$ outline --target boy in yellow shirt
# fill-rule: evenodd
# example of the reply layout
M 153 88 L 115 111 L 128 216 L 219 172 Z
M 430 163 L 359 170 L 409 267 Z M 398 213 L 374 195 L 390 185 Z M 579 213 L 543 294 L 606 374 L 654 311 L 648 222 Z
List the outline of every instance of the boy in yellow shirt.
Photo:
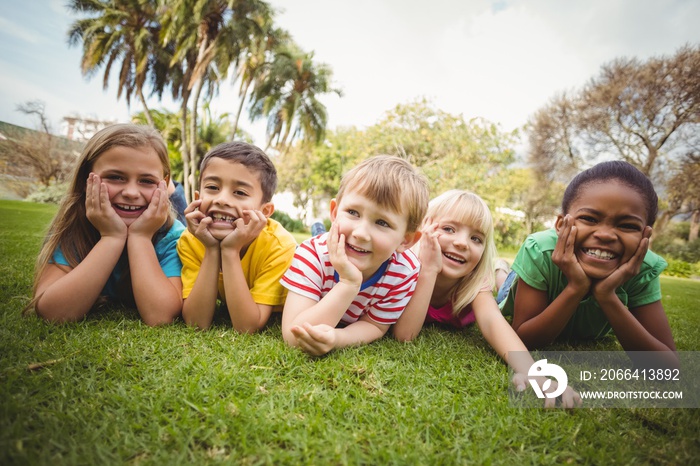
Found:
M 264 327 L 273 310 L 281 310 L 287 292 L 278 282 L 289 266 L 294 255 L 296 240 L 279 223 L 269 217 L 275 211 L 271 200 L 277 185 L 276 169 L 267 155 L 256 146 L 241 142 L 219 144 L 204 156 L 200 168 L 200 191 L 195 192 L 195 199 L 185 210 L 188 230 L 180 238 L 177 247 L 183 265 L 182 274 L 184 304 L 182 313 L 186 324 L 207 329 L 212 323 L 218 297 L 227 309 L 234 329 L 240 332 L 252 333 Z

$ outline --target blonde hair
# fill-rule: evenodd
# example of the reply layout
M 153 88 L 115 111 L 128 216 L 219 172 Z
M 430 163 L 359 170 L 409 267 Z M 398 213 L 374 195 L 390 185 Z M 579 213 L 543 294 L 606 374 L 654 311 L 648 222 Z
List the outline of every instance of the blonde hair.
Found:
M 33 310 L 37 300 L 36 292 L 39 279 L 50 262 L 56 249 L 60 248 L 70 267 L 75 268 L 88 254 L 100 239 L 100 234 L 87 218 L 85 209 L 87 179 L 97 158 L 109 149 L 119 146 L 133 148 L 149 147 L 155 151 L 163 166 L 164 179 L 168 181 L 170 174 L 170 166 L 167 148 L 160 134 L 150 127 L 130 124 L 115 124 L 100 130 L 88 141 L 81 154 L 72 175 L 70 186 L 60 205 L 58 210 L 49 227 L 36 262 L 33 290 L 33 298 L 24 310 L 25 314 Z M 128 281 L 127 299 L 131 294 L 130 278 L 127 266 L 122 276 L 122 282 Z M 174 216 L 171 214 L 161 230 L 173 226 Z
M 478 229 L 484 236 L 484 249 L 481 259 L 472 272 L 464 277 L 453 287 L 451 299 L 454 315 L 458 314 L 475 299 L 485 283 L 495 284 L 493 266 L 496 255 L 492 215 L 486 203 L 476 194 L 465 190 L 450 190 L 433 199 L 429 204 L 426 218 L 432 221 L 447 217 L 455 221 Z
M 379 155 L 367 159 L 346 173 L 342 178 L 336 199 L 339 204 L 346 191 L 352 191 L 375 201 L 379 205 L 397 213 L 406 213 L 408 217 L 407 228 L 407 233 L 416 232 L 420 226 L 427 208 L 429 196 L 429 190 L 427 180 L 408 162 L 400 157 L 383 155 Z

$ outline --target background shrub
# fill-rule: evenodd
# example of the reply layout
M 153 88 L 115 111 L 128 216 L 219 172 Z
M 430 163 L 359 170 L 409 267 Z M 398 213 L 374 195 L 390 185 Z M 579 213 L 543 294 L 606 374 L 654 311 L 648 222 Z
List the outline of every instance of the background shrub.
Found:
M 69 186 L 68 182 L 62 183 L 51 183 L 48 187 L 43 185 L 42 185 L 28 196 L 26 197 L 25 201 L 48 204 L 59 204 L 62 199 L 68 190 Z
M 302 221 L 293 219 L 286 213 L 281 211 L 275 210 L 271 217 L 272 218 L 280 223 L 287 231 L 292 232 L 306 232 L 307 230 Z

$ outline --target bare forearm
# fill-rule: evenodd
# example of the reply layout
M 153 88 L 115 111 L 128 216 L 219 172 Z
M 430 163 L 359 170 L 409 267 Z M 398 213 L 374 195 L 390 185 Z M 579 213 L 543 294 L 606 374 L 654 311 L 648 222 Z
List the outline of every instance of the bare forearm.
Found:
M 400 341 L 410 341 L 417 337 L 421 330 L 424 324 L 435 284 L 437 274 L 421 271 L 413 294 L 408 304 L 398 320 L 392 327 L 392 331 L 395 338 Z
M 80 264 L 58 279 L 44 287 L 40 285 L 36 292 L 40 297 L 36 305 L 37 314 L 48 320 L 56 322 L 66 322 L 80 320 L 87 314 L 97 300 L 122 253 L 125 240 L 111 237 L 105 237 L 100 239 Z
M 298 313 L 290 322 L 290 326 L 299 325 L 308 322 L 314 325 L 325 324 L 334 327 L 338 324 L 345 313 L 359 292 L 359 287 L 339 282 L 319 301 L 314 305 Z
M 526 347 L 517 334 L 503 316 L 490 292 L 480 292 L 472 303 L 478 327 L 486 340 L 494 350 L 517 373 L 527 373 L 530 367 L 534 362 Z
M 549 344 L 555 340 L 561 333 L 575 312 L 581 300 L 585 296 L 585 292 L 567 286 L 541 313 L 515 326 L 515 318 L 513 327 L 524 344 L 529 348 L 538 348 Z M 516 313 L 517 311 L 517 298 L 516 300 Z
M 244 275 L 238 251 L 231 251 L 229 254 L 225 249 L 222 253 L 222 267 L 224 279 L 224 285 L 225 293 L 228 298 L 227 305 L 233 328 L 238 331 L 244 333 L 252 333 L 263 327 L 269 316 L 269 312 L 264 315 L 260 307 L 253 299 Z
M 627 351 L 672 351 L 676 350 L 650 333 L 620 300 L 615 294 L 604 299 L 599 299 L 598 302 L 606 316 L 623 348 Z
M 132 285 L 136 306 L 144 322 L 152 326 L 171 323 L 177 315 L 181 312 L 182 304 L 181 288 L 178 290 L 164 273 L 160 265 L 154 248 L 150 239 L 143 236 L 130 236 L 127 242 Z
M 346 328 L 336 329 L 337 338 L 335 348 L 360 345 L 369 343 L 382 337 L 388 329 L 388 325 L 382 325 L 360 320 L 345 327 Z
M 220 267 L 220 255 L 218 249 L 207 249 L 201 263 L 196 280 L 190 293 L 183 303 L 183 319 L 187 325 L 194 326 L 204 329 L 209 328 L 212 322 L 216 309 L 216 303 L 218 296 L 218 286 Z

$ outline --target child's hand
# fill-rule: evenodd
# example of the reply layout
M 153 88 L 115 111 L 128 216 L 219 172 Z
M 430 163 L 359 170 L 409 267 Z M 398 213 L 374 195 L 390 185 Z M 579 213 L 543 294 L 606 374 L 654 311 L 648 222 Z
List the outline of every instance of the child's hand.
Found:
M 245 210 L 241 212 L 241 217 L 235 220 L 233 231 L 224 238 L 221 242 L 222 249 L 232 249 L 239 252 L 255 240 L 267 224 L 267 219 L 261 211 L 255 210 Z
M 102 237 L 117 237 L 126 238 L 128 229 L 126 225 L 113 208 L 109 199 L 108 189 L 97 174 L 91 173 L 88 178 L 86 189 L 86 217 L 90 222 L 98 231 Z
M 574 248 L 576 238 L 577 230 L 570 215 L 565 215 L 562 226 L 558 233 L 558 237 L 556 245 L 552 255 L 552 260 L 556 266 L 558 266 L 567 279 L 570 286 L 574 286 L 578 289 L 588 291 L 591 286 L 591 281 L 584 271 L 577 259 Z
M 189 232 L 202 242 L 204 246 L 209 248 L 214 247 L 218 247 L 221 242 L 212 236 L 208 228 L 213 220 L 198 209 L 203 201 L 199 200 L 195 200 L 188 205 L 184 212 L 187 224 L 187 228 Z
M 574 389 L 569 386 L 568 385 L 564 392 L 557 398 L 544 398 L 544 408 L 553 408 L 557 406 L 556 401 L 560 400 L 559 407 L 567 409 L 573 408 L 582 405 L 582 400 L 579 394 Z M 515 387 L 516 391 L 521 392 L 525 391 L 529 385 L 528 376 L 523 373 L 515 373 L 512 380 L 512 383 Z M 555 392 L 558 386 L 556 381 L 544 378 L 538 378 L 537 381 L 541 388 L 545 380 L 550 380 L 550 384 L 546 392 Z
M 593 284 L 592 292 L 598 302 L 605 297 L 615 293 L 615 290 L 631 278 L 638 274 L 649 246 L 649 239 L 652 233 L 652 228 L 648 225 L 644 230 L 640 242 L 634 255 L 625 263 L 620 266 L 607 277 Z
M 129 226 L 128 231 L 129 235 L 137 234 L 138 235 L 143 235 L 150 238 L 164 225 L 168 218 L 170 210 L 170 204 L 167 192 L 167 185 L 164 180 L 159 182 L 157 189 L 153 194 L 152 198 L 146 210 Z
M 349 260 L 345 251 L 345 235 L 340 235 L 338 223 L 334 222 L 329 233 L 327 243 L 329 254 L 331 264 L 338 273 L 339 277 L 339 281 L 355 286 L 360 287 L 363 280 L 362 272 L 353 264 Z
M 422 231 L 422 235 L 420 241 L 419 259 L 421 263 L 421 271 L 430 272 L 437 274 L 441 272 L 443 265 L 441 248 L 438 241 L 441 233 L 438 229 L 439 223 L 431 223 L 433 219 L 426 219 L 425 225 Z
M 309 354 L 316 356 L 321 356 L 326 354 L 334 348 L 337 338 L 335 331 L 336 329 L 326 324 L 312 325 L 307 322 L 300 326 L 293 326 L 290 330 L 296 339 L 300 349 Z

